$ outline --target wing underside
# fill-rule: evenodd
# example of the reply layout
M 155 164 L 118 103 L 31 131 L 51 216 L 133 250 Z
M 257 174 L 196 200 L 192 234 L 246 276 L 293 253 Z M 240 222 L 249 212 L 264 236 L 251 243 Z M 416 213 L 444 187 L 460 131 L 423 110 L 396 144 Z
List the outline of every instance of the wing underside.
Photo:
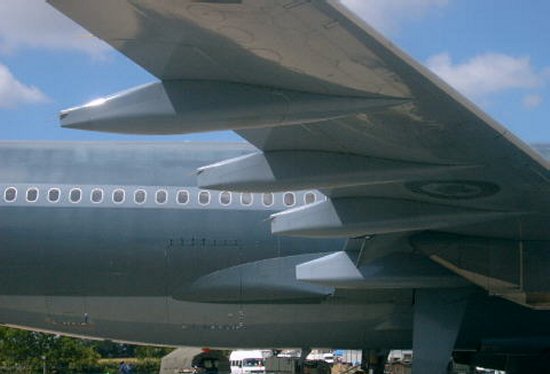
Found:
M 535 267 L 532 260 L 550 246 L 550 167 L 547 161 L 446 84 L 370 28 L 337 1 L 265 0 L 220 1 L 180 0 L 155 1 L 151 0 L 48 0 L 54 6 L 160 79 L 157 84 L 109 99 L 104 108 L 87 108 L 63 113 L 62 120 L 108 127 L 103 131 L 177 133 L 231 128 L 259 149 L 255 154 L 203 167 L 198 172 L 199 185 L 205 188 L 242 191 L 279 191 L 301 189 L 320 189 L 329 197 L 326 201 L 278 213 L 272 217 L 272 232 L 283 235 L 360 238 L 387 235 L 405 235 L 412 246 L 445 267 L 482 287 L 498 286 L 498 292 L 519 303 L 537 307 L 547 306 L 548 292 L 544 275 L 532 275 L 527 282 L 525 266 Z M 515 260 L 502 267 L 488 269 L 479 266 L 475 256 L 466 256 L 480 249 L 483 259 L 497 259 L 499 249 Z M 509 279 L 507 265 L 518 271 L 516 278 Z M 464 253 L 463 263 L 455 258 Z

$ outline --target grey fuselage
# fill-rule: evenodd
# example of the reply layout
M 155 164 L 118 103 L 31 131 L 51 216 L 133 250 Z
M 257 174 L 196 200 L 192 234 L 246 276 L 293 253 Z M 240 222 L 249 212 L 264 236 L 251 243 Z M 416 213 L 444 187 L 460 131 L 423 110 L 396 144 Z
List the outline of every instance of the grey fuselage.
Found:
M 3 142 L 0 148 L 0 323 L 73 335 L 158 344 L 229 347 L 411 347 L 414 289 L 401 287 L 364 290 L 330 290 L 320 286 L 287 284 L 261 272 L 268 268 L 285 275 L 293 265 L 345 249 L 345 240 L 272 237 L 268 218 L 271 214 L 285 209 L 284 193 L 275 194 L 273 205 L 265 206 L 262 194 L 253 194 L 251 202 L 234 192 L 230 202 L 220 200 L 220 192 L 212 191 L 200 201 L 194 173 L 198 167 L 251 152 L 253 148 L 245 144 L 193 143 L 31 143 Z M 459 336 L 457 347 L 475 348 L 485 339 L 549 342 L 550 334 L 550 313 L 531 310 L 475 290 Z M 296 205 L 304 204 L 305 192 L 295 192 Z M 220 285 L 209 283 L 219 275 L 224 279 L 226 273 L 228 281 Z M 178 201 L 179 191 L 186 191 L 187 199 Z M 136 190 L 146 201 L 135 201 Z M 315 190 L 316 199 L 325 198 Z

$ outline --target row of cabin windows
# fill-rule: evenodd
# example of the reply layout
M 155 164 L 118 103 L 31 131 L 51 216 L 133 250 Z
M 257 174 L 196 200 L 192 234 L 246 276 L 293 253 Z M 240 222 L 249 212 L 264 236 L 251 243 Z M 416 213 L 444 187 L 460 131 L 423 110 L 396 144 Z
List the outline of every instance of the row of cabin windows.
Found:
M 103 202 L 104 198 L 104 189 L 96 188 L 90 192 L 90 201 L 97 204 Z M 62 191 L 58 188 L 50 188 L 47 192 L 47 198 L 49 202 L 56 203 L 60 201 Z M 112 193 L 112 202 L 116 204 L 121 204 L 125 201 L 126 193 L 125 189 L 115 189 Z M 141 188 L 134 191 L 133 198 L 135 204 L 144 204 L 147 199 L 147 192 Z M 18 190 L 14 187 L 9 187 L 4 190 L 4 200 L 7 202 L 14 202 L 17 198 Z M 176 194 L 176 202 L 181 205 L 187 204 L 190 199 L 190 193 L 186 190 L 178 190 Z M 35 187 L 27 188 L 25 197 L 27 202 L 36 202 L 39 197 L 39 189 Z M 82 199 L 82 190 L 78 188 L 74 188 L 69 191 L 68 198 L 71 203 L 79 203 Z M 168 191 L 160 189 L 155 192 L 155 202 L 158 204 L 164 204 L 168 202 Z M 224 206 L 230 205 L 232 201 L 232 193 L 228 191 L 219 192 L 219 203 Z M 251 193 L 245 192 L 240 194 L 240 203 L 244 206 L 249 206 L 253 204 L 255 196 Z M 283 204 L 288 207 L 296 205 L 296 195 L 292 192 L 287 192 L 283 194 Z M 200 191 L 197 197 L 200 205 L 208 205 L 211 201 L 211 193 L 208 191 Z M 267 207 L 273 206 L 274 202 L 274 193 L 262 193 L 261 198 L 262 204 Z M 306 192 L 304 195 L 304 204 L 310 204 L 316 202 L 316 195 L 312 192 Z

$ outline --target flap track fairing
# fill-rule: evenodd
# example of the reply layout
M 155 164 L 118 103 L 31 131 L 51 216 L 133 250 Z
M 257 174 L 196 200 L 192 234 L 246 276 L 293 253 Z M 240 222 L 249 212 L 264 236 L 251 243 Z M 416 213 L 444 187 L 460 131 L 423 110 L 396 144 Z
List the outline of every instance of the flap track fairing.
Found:
M 120 93 L 107 98 L 99 99 L 85 105 L 65 110 L 60 113 L 60 119 L 63 127 L 95 131 L 132 134 L 180 134 L 226 130 L 268 127 L 318 122 L 368 112 L 379 108 L 403 104 L 406 100 L 399 98 L 379 96 L 339 96 L 318 94 L 229 82 L 173 80 L 153 83 Z
M 474 167 L 466 165 L 437 165 L 388 160 L 343 153 L 311 151 L 277 151 L 275 152 L 259 152 L 228 160 L 202 167 L 198 170 L 198 184 L 201 188 L 236 191 L 261 192 L 333 188 L 404 181 L 432 175 L 453 170 Z

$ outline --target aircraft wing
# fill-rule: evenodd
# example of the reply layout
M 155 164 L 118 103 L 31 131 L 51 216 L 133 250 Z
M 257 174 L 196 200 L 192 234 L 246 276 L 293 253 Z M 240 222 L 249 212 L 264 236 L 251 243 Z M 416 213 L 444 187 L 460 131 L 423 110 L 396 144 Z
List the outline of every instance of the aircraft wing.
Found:
M 525 242 L 537 249 L 549 247 L 550 234 L 550 164 L 486 114 L 351 13 L 339 1 L 269 0 L 48 0 L 54 6 L 160 79 L 168 108 L 143 117 L 148 120 L 135 132 L 146 132 L 156 118 L 161 122 L 171 115 L 179 121 L 158 132 L 185 132 L 180 123 L 204 117 L 185 117 L 189 112 L 178 92 L 197 85 L 206 87 L 192 109 L 202 105 L 207 117 L 202 127 L 187 128 L 187 132 L 232 128 L 260 150 L 256 154 L 207 166 L 198 171 L 201 187 L 242 191 L 282 191 L 300 189 L 320 189 L 328 195 L 328 200 L 280 212 L 272 217 L 273 233 L 314 237 L 362 237 L 383 234 L 410 233 L 410 243 L 443 265 L 478 284 L 499 277 L 493 270 L 472 269 L 456 260 L 458 253 L 483 248 L 489 252 L 500 246 L 519 256 Z M 209 113 L 218 109 L 228 118 L 236 118 L 235 122 L 214 117 Z M 108 112 L 117 114 L 116 121 L 126 118 L 114 109 L 115 99 Z M 539 281 L 534 293 L 547 293 Z M 434 243 L 449 249 L 443 255 Z M 138 126 L 134 115 L 128 123 Z M 518 278 L 509 284 L 524 284 Z M 139 93 L 141 99 L 152 93 Z M 247 98 L 240 104 L 237 97 Z

